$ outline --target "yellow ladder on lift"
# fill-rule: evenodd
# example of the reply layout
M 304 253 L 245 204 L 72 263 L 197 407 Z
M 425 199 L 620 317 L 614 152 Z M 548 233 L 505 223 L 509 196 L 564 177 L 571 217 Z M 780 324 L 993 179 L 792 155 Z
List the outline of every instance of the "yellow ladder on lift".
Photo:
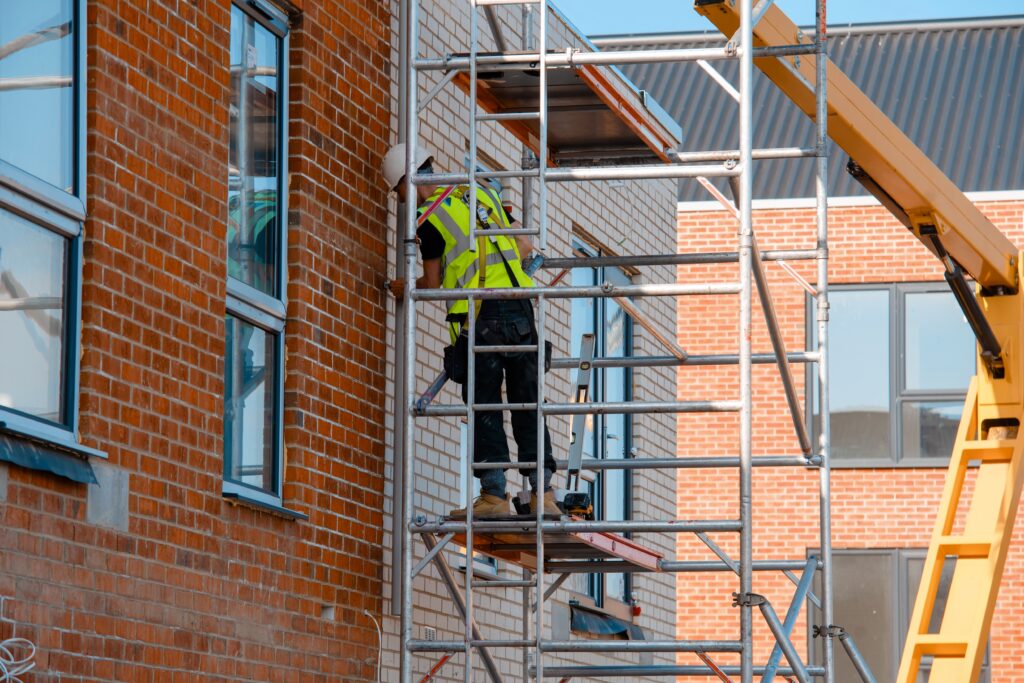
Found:
M 979 433 L 978 378 L 974 378 L 968 393 L 945 483 L 937 520 L 926 559 L 896 683 L 916 683 L 922 657 L 933 656 L 929 683 L 965 683 L 977 681 L 983 661 L 999 585 L 1005 562 L 1022 486 L 1024 440 L 1018 428 L 993 427 L 987 430 L 985 420 Z M 928 633 L 945 563 L 953 557 L 956 561 L 938 633 Z M 962 533 L 956 533 L 954 529 L 970 462 L 980 461 Z M 995 424 L 1021 420 L 1020 413 L 1000 415 Z M 1011 438 L 999 439 L 997 431 L 1007 431 Z

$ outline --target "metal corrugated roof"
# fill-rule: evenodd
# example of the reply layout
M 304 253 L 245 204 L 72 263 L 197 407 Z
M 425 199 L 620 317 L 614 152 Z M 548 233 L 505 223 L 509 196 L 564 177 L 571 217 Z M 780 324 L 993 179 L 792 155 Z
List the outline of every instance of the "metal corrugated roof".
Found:
M 964 191 L 1024 190 L 1024 16 L 963 21 L 863 25 L 830 29 L 829 51 L 830 58 Z M 738 144 L 737 104 L 694 63 L 664 63 L 623 66 L 628 78 L 654 96 L 683 126 L 683 151 L 736 148 Z M 813 123 L 755 68 L 754 147 L 813 147 Z M 755 161 L 754 198 L 811 197 L 814 193 L 814 163 L 807 159 Z M 724 39 L 715 33 L 600 38 L 593 41 L 605 50 L 645 47 L 693 47 L 723 45 Z M 834 196 L 867 195 L 861 186 L 845 173 L 846 154 L 833 146 L 829 169 L 829 195 Z M 708 195 L 695 181 L 680 182 L 680 201 L 708 201 Z M 734 61 L 713 64 L 732 84 L 738 84 L 738 64 Z

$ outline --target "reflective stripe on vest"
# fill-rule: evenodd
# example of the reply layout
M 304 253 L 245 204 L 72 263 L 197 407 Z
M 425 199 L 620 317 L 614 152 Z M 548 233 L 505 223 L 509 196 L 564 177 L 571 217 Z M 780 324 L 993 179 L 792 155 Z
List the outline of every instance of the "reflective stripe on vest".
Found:
M 479 254 L 471 248 L 469 237 L 470 220 L 468 202 L 464 196 L 469 189 L 460 187 L 439 205 L 427 219 L 441 235 L 445 242 L 445 249 L 442 258 L 443 275 L 442 287 L 450 289 L 460 288 L 475 288 L 478 282 Z M 502 259 L 503 254 L 520 287 L 533 287 L 533 281 L 522 269 L 517 245 L 512 237 L 501 235 L 500 230 L 509 226 L 498 196 L 489 188 L 477 187 L 477 203 L 487 211 L 486 229 L 477 231 L 478 236 L 483 238 L 486 245 L 486 288 L 509 288 L 514 286 Z M 448 314 L 464 313 L 468 311 L 467 300 L 448 301 Z M 422 212 L 443 192 L 444 188 L 438 187 L 420 208 Z

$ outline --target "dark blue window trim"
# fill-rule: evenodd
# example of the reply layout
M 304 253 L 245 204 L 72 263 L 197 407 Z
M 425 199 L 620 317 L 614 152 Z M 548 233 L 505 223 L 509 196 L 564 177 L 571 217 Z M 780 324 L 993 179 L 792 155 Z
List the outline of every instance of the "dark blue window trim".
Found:
M 8 430 L 4 423 L 0 423 L 0 460 L 29 469 L 49 472 L 76 482 L 96 485 L 97 480 L 87 457 L 96 453 L 91 449 L 69 447 L 60 447 L 50 442 L 26 438 L 24 434 Z
M 72 36 L 76 61 L 73 82 L 75 111 L 72 118 L 75 170 L 72 193 L 65 192 L 4 161 L 0 162 L 0 208 L 22 216 L 66 238 L 68 242 L 65 285 L 65 335 L 61 394 L 63 422 L 59 423 L 41 420 L 12 409 L 0 407 L 0 430 L 4 443 L 0 450 L 0 459 L 27 468 L 50 472 L 76 481 L 94 483 L 95 478 L 85 457 L 107 457 L 103 452 L 78 443 L 79 410 L 83 248 L 82 224 L 85 220 L 86 156 L 86 0 L 77 0 L 72 11 Z
M 276 504 L 255 499 L 236 492 L 226 491 L 221 494 L 225 498 L 237 502 L 238 504 L 264 511 L 294 520 L 308 520 L 308 515 L 284 507 Z

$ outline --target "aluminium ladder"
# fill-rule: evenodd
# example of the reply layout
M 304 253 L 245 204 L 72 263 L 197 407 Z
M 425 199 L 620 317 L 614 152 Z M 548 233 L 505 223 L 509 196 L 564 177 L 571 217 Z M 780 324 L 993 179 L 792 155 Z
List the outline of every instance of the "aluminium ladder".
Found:
M 492 681 L 502 680 L 484 654 L 497 647 L 523 648 L 523 680 L 688 675 L 739 676 L 740 683 L 749 683 L 767 667 L 753 667 L 753 607 L 760 607 L 791 667 L 776 672 L 806 682 L 811 675 L 833 679 L 831 633 L 825 639 L 825 660 L 821 666 L 804 667 L 768 602 L 752 592 L 754 571 L 804 568 L 807 560 L 754 562 L 752 539 L 752 466 L 818 467 L 821 479 L 821 532 L 822 606 L 826 622 L 831 623 L 831 556 L 827 417 L 818 454 L 754 457 L 751 448 L 752 420 L 751 363 L 768 361 L 786 367 L 788 360 L 778 344 L 773 355 L 751 353 L 751 307 L 756 251 L 751 222 L 752 127 L 751 88 L 752 56 L 751 26 L 757 13 L 751 0 L 740 0 L 746 22 L 733 41 L 741 46 L 738 52 L 723 47 L 716 58 L 740 59 L 740 119 L 738 151 L 685 154 L 670 148 L 625 101 L 602 65 L 700 59 L 699 51 L 677 50 L 671 55 L 547 51 L 547 22 L 552 10 L 544 0 L 470 0 L 470 52 L 468 58 L 418 59 L 418 0 L 402 0 L 410 15 L 401 24 L 405 87 L 404 140 L 417 139 L 417 73 L 425 69 L 450 73 L 427 96 L 428 100 L 451 80 L 469 93 L 469 171 L 415 178 L 412 158 L 407 159 L 408 197 L 414 183 L 468 183 L 473 205 L 478 176 L 537 179 L 538 225 L 517 232 L 537 236 L 542 252 L 547 246 L 547 181 L 739 176 L 739 241 L 733 254 L 671 254 L 546 260 L 546 269 L 609 265 L 671 265 L 691 263 L 738 263 L 738 285 L 640 285 L 588 287 L 541 287 L 526 291 L 466 290 L 458 293 L 410 288 L 404 313 L 404 393 L 414 395 L 415 302 L 456 298 L 497 298 L 537 298 L 539 341 L 522 352 L 540 352 L 545 337 L 545 304 L 549 298 L 655 296 L 738 294 L 741 303 L 737 355 L 690 357 L 680 350 L 667 359 L 595 359 L 609 366 L 618 361 L 625 367 L 731 364 L 739 366 L 740 399 L 723 401 L 544 404 L 542 364 L 538 363 L 539 401 L 529 409 L 545 415 L 615 412 L 736 412 L 740 413 L 739 458 L 648 458 L 605 462 L 603 469 L 739 467 L 739 519 L 696 522 L 631 520 L 620 522 L 548 521 L 539 516 L 530 522 L 479 520 L 431 523 L 416 518 L 413 468 L 415 416 L 465 415 L 473 442 L 473 367 L 477 350 L 471 342 L 468 395 L 472 398 L 466 406 L 429 406 L 429 401 L 397 403 L 404 431 L 402 500 L 404 511 L 395 531 L 402 534 L 401 682 L 411 683 L 413 652 L 464 652 L 464 679 L 472 681 L 472 654 L 480 652 Z M 544 639 L 544 602 L 571 572 L 595 570 L 587 554 L 582 562 L 547 560 L 568 546 L 606 543 L 610 531 L 694 533 L 721 562 L 673 562 L 658 558 L 620 536 L 615 551 L 598 561 L 630 561 L 620 553 L 636 551 L 631 561 L 645 563 L 648 571 L 729 571 L 737 574 L 740 638 L 734 641 L 558 642 Z M 465 625 L 464 641 L 420 642 L 413 638 L 414 578 L 450 541 L 463 545 L 469 558 L 476 549 L 526 565 L 525 579 L 489 583 L 524 589 L 522 640 L 482 641 L 474 615 L 474 590 L 480 590 L 471 570 L 466 572 L 461 610 Z M 648 166 L 564 167 L 556 159 L 563 148 L 551 152 L 548 121 L 548 71 L 568 67 L 641 138 L 660 163 Z M 478 52 L 478 8 L 483 7 L 491 19 L 493 5 L 531 4 L 539 21 L 539 45 L 522 55 L 483 55 Z M 537 153 L 538 168 L 482 174 L 477 169 L 477 121 L 499 121 Z M 511 70 L 535 68 L 539 77 L 536 111 L 503 110 L 491 91 L 480 92 L 478 66 L 485 64 Z M 547 666 L 543 655 L 554 652 L 698 652 L 704 665 L 606 666 Z M 819 181 L 816 248 L 789 255 L 817 261 L 819 311 L 827 311 L 827 263 L 824 183 Z M 818 352 L 794 354 L 793 361 L 818 363 L 818 381 L 827 384 L 825 313 L 818 318 Z M 815 150 L 759 150 L 762 156 L 816 157 L 819 176 L 825 178 L 823 116 Z M 402 257 L 407 274 L 416 269 L 414 211 L 406 217 Z M 738 533 L 740 555 L 735 561 L 710 539 L 708 532 Z M 737 652 L 740 665 L 718 666 L 706 655 L 710 652 Z M 824 49 L 823 0 L 816 1 L 822 28 L 814 45 L 795 46 L 805 53 Z M 414 566 L 412 535 L 421 535 L 428 553 Z M 553 368 L 576 367 L 579 359 L 556 359 Z M 535 591 L 531 636 L 527 588 Z M 467 460 L 466 480 L 480 468 Z M 827 416 L 827 390 L 821 392 L 822 414 Z M 824 102 L 824 80 L 818 80 L 818 101 Z M 545 585 L 547 571 L 560 573 L 550 585 Z M 526 657 L 531 648 L 535 656 L 531 667 Z M 430 534 L 444 535 L 436 545 Z M 709 159 L 717 163 L 693 166 Z

